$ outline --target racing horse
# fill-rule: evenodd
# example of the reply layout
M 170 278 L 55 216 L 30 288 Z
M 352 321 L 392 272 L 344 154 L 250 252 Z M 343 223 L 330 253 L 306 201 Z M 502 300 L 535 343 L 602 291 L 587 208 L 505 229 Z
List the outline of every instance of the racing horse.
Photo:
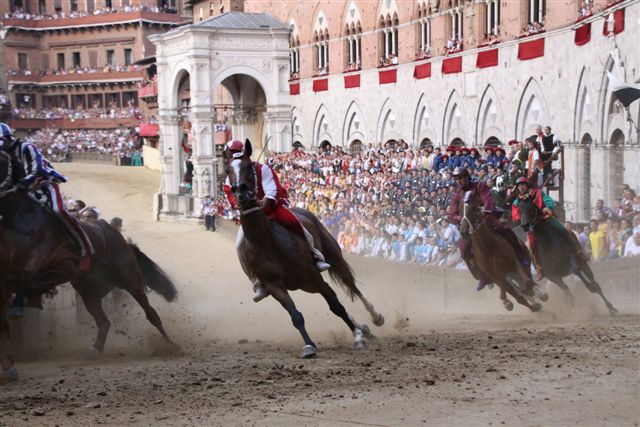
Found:
M 167 341 L 171 342 L 155 309 L 150 305 L 145 290 L 145 285 L 158 292 L 169 302 L 177 296 L 176 288 L 169 277 L 135 245 L 129 245 L 118 231 L 103 220 L 92 223 L 80 223 L 94 245 L 95 253 L 91 258 L 91 267 L 89 271 L 81 271 L 78 266 L 80 255 L 62 222 L 52 213 L 38 204 L 26 193 L 14 186 L 10 157 L 5 153 L 0 153 L 0 337 L 3 341 L 0 351 L 7 348 L 9 327 L 7 316 L 10 295 L 18 293 L 39 304 L 42 295 L 53 292 L 56 286 L 68 282 L 79 292 L 88 311 L 96 322 L 98 330 L 93 349 L 102 353 L 110 324 L 101 306 L 102 298 L 115 287 L 128 291 L 143 309 L 149 322 L 155 326 Z
M 272 296 L 287 310 L 295 327 L 301 335 L 305 343 L 300 358 L 311 358 L 317 354 L 317 347 L 306 331 L 304 318 L 289 294 L 289 291 L 300 290 L 311 293 L 318 293 L 323 296 L 332 312 L 343 320 L 353 333 L 355 348 L 362 348 L 366 342 L 365 338 L 370 334 L 367 326 L 358 324 L 340 302 L 336 294 L 315 267 L 312 255 L 307 242 L 303 237 L 291 232 L 277 222 L 269 220 L 260 207 L 256 195 L 256 181 L 255 164 L 250 158 L 252 151 L 251 143 L 247 139 L 242 158 L 232 160 L 228 150 L 225 151 L 226 169 L 231 189 L 237 200 L 241 212 L 240 219 L 241 226 L 238 232 L 236 247 L 240 263 L 246 275 L 252 280 L 259 279 Z M 292 209 L 293 213 L 313 236 L 315 242 L 324 255 L 327 263 L 331 264 L 329 275 L 344 288 L 351 300 L 358 298 L 370 314 L 374 325 L 381 326 L 384 322 L 384 317 L 376 311 L 357 287 L 352 269 L 344 258 L 337 242 L 312 213 L 301 209 Z
M 512 295 L 517 302 L 535 312 L 541 310 L 541 305 L 533 299 L 535 294 L 541 301 L 545 301 L 549 298 L 544 291 L 532 280 L 530 274 L 520 262 L 512 245 L 503 237 L 492 230 L 486 222 L 482 221 L 481 205 L 478 195 L 466 196 L 460 202 L 459 212 L 463 213 L 460 225 L 461 234 L 470 236 L 474 259 L 479 269 L 489 277 L 500 289 L 500 297 L 505 308 L 509 311 L 513 310 L 513 303 L 508 299 L 507 294 Z
M 600 295 L 611 315 L 616 315 L 617 311 L 604 295 L 602 290 L 586 260 L 578 253 L 579 243 L 559 222 L 556 227 L 550 221 L 558 221 L 554 218 L 545 220 L 541 211 L 533 202 L 532 197 L 519 201 L 517 207 L 521 224 L 525 230 L 533 230 L 537 240 L 538 256 L 546 278 L 560 287 L 573 305 L 573 297 L 568 287 L 564 282 L 563 278 L 572 274 L 577 275 L 589 291 Z

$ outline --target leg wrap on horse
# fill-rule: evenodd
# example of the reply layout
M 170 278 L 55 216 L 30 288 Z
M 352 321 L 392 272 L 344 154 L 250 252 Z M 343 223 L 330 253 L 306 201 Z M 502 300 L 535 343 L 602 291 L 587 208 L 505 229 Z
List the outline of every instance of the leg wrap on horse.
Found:
M 83 257 L 94 254 L 94 249 L 90 240 L 76 219 L 74 218 L 65 210 L 63 201 L 57 183 L 48 183 L 42 187 L 48 191 L 53 211 L 57 217 L 58 216 L 80 246 L 80 255 Z

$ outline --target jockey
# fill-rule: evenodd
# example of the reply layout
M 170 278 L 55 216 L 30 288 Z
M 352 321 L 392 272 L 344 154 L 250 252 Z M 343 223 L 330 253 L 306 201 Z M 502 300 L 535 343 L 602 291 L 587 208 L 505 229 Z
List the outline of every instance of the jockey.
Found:
M 531 189 L 529 181 L 526 177 L 521 177 L 516 180 L 517 190 L 517 195 L 512 205 L 512 217 L 514 221 L 520 221 L 520 216 L 517 207 L 520 201 L 531 198 L 536 207 L 542 211 L 544 221 L 551 220 L 550 225 L 555 228 L 558 233 L 565 233 L 566 230 L 559 221 L 556 220 L 553 211 L 556 203 L 550 196 L 538 189 Z M 528 242 L 536 269 L 536 280 L 542 280 L 544 273 L 538 256 L 537 247 L 537 241 L 533 227 L 529 227 L 527 231 Z M 576 237 L 573 233 L 569 233 L 575 251 L 583 260 L 587 261 L 588 259 Z
M 93 247 L 88 237 L 77 221 L 65 210 L 63 201 L 57 184 L 68 180 L 52 168 L 34 144 L 22 142 L 16 139 L 8 125 L 0 122 L 0 148 L 9 154 L 13 164 L 20 167 L 14 168 L 14 178 L 19 189 L 26 190 L 35 201 L 44 206 L 49 202 L 52 211 L 63 223 L 78 243 L 82 259 L 79 264 L 80 270 L 87 271 L 91 268 L 89 256 L 93 254 Z
M 270 165 L 255 162 L 256 180 L 257 189 L 256 195 L 264 213 L 267 217 L 279 223 L 291 231 L 305 238 L 309 245 L 315 260 L 315 267 L 321 272 L 328 270 L 332 266 L 326 263 L 322 253 L 315 247 L 313 237 L 292 212 L 288 209 L 289 203 L 287 190 L 282 187 L 274 170 Z M 244 145 L 241 141 L 235 140 L 227 143 L 227 147 L 231 153 L 233 159 L 238 159 L 244 156 Z M 238 209 L 237 201 L 232 192 L 228 176 L 222 189 L 233 209 Z M 255 294 L 253 301 L 258 302 L 268 296 L 268 292 L 257 279 L 253 283 Z
M 458 187 L 454 196 L 449 206 L 448 214 L 452 223 L 460 225 L 462 219 L 459 210 L 459 206 L 464 199 L 473 197 L 476 193 L 483 204 L 483 210 L 484 214 L 483 219 L 492 229 L 506 239 L 513 247 L 516 253 L 518 260 L 524 265 L 528 265 L 526 250 L 520 243 L 517 237 L 512 230 L 506 227 L 499 221 L 495 215 L 496 211 L 495 203 L 491 194 L 491 190 L 485 183 L 478 181 L 472 181 L 467 168 L 459 167 L 454 170 L 453 176 L 458 183 Z M 476 289 L 481 290 L 486 286 L 492 282 L 478 267 L 473 258 L 470 235 L 464 233 L 460 241 L 460 249 L 462 257 L 465 261 L 471 273 L 479 282 Z

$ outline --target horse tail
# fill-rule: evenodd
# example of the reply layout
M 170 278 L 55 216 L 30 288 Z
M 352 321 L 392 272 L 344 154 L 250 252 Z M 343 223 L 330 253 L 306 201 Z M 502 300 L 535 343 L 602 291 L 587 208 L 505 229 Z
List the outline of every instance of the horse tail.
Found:
M 332 267 L 328 270 L 330 277 L 342 287 L 352 301 L 357 297 L 361 297 L 362 295 L 355 282 L 355 277 L 352 268 L 344 258 L 343 258 L 334 263 L 331 263 Z
M 145 285 L 161 295 L 169 302 L 173 301 L 177 296 L 177 291 L 173 282 L 166 272 L 140 250 L 136 244 L 129 244 L 134 253 L 142 274 Z

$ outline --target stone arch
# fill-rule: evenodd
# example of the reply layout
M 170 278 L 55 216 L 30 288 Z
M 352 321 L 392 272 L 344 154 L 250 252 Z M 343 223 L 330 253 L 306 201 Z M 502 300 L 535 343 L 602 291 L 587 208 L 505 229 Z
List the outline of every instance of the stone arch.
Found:
M 311 27 L 311 31 L 310 40 L 314 40 L 315 37 L 319 35 L 330 34 L 329 29 L 328 22 L 325 14 L 323 10 L 318 9 L 315 15 L 313 22 L 313 26 Z
M 179 107 L 180 93 L 180 89 L 181 83 L 186 75 L 190 80 L 191 74 L 187 65 L 183 63 L 179 63 L 175 68 L 170 81 L 171 83 L 171 91 L 170 95 L 168 108 L 174 109 Z
M 435 123 L 435 117 L 429 104 L 426 95 L 422 94 L 419 99 L 414 115 L 413 140 L 417 143 L 423 141 L 425 138 L 431 141 L 436 141 L 436 136 L 433 131 Z
M 395 129 L 399 128 L 394 110 L 395 109 L 390 98 L 388 98 L 383 104 L 378 117 L 376 132 L 377 141 L 383 143 L 389 140 L 398 140 L 403 139 L 399 132 Z
M 532 76 L 527 83 L 520 99 L 517 111 L 515 135 L 518 140 L 522 140 L 528 136 L 534 134 L 536 126 L 544 126 L 548 124 L 549 120 L 549 110 L 541 89 L 537 81 Z
M 583 138 L 586 133 L 590 137 L 595 134 L 595 123 L 593 120 L 593 104 L 588 87 L 586 67 L 583 67 L 581 71 L 576 96 L 574 112 L 574 120 L 573 141 L 578 142 Z
M 292 139 L 293 143 L 298 142 L 304 146 L 304 130 L 302 121 L 298 109 L 294 107 L 292 110 L 292 125 L 291 123 Z
M 349 106 L 345 115 L 343 124 L 342 143 L 344 147 L 349 147 L 353 140 L 358 140 L 362 141 L 366 140 L 364 132 L 366 128 L 364 121 L 364 115 L 355 100 Z
M 608 146 L 605 152 L 605 160 L 606 164 L 605 171 L 605 185 L 607 202 L 612 206 L 617 197 L 621 196 L 620 190 L 624 180 L 624 155 L 625 133 L 619 128 L 615 128 L 607 140 Z
M 497 94 L 492 85 L 488 85 L 482 96 L 476 120 L 476 132 L 474 145 L 480 145 L 489 140 L 489 138 L 494 137 L 501 141 L 505 141 L 504 121 L 502 111 Z
M 291 32 L 291 40 L 296 40 L 299 45 L 300 39 L 300 37 L 299 28 L 294 18 L 292 16 L 289 21 L 289 28 Z
M 244 65 L 235 65 L 222 70 L 217 73 L 212 85 L 212 96 L 216 89 L 227 78 L 237 74 L 246 75 L 254 79 L 260 86 L 264 92 L 266 99 L 266 104 L 273 105 L 277 104 L 277 95 L 276 97 L 277 90 L 272 85 L 264 73 L 250 66 Z
M 315 116 L 314 122 L 313 145 L 316 147 L 320 147 L 324 142 L 328 142 L 329 144 L 334 145 L 334 140 L 331 133 L 332 129 L 332 120 L 329 114 L 329 111 L 323 103 L 318 109 Z
M 616 99 L 612 91 L 612 85 L 609 78 L 609 72 L 613 75 L 624 76 L 625 72 L 624 68 L 620 66 L 618 61 L 610 54 L 605 65 L 602 75 L 600 87 L 600 97 L 598 101 L 598 110 L 600 130 L 600 140 L 606 144 L 611 142 L 610 137 L 616 129 L 625 129 L 626 125 L 624 108 Z
M 443 125 L 442 144 L 446 146 L 451 143 L 454 139 L 458 138 L 465 142 L 468 141 L 467 134 L 467 117 L 463 107 L 462 100 L 460 96 L 456 90 L 453 90 L 446 105 L 443 121 Z
M 431 139 L 427 138 L 423 138 L 420 142 L 419 147 L 418 147 L 420 150 L 425 149 L 430 146 L 433 146 L 433 143 Z
M 575 174 L 574 178 L 576 181 L 576 220 L 582 222 L 590 221 L 592 207 L 591 196 L 591 152 L 593 141 L 591 134 L 585 132 L 576 146 L 577 150 Z
M 356 139 L 351 142 L 348 144 L 350 154 L 355 156 L 355 155 L 363 153 L 364 149 L 364 146 L 361 140 L 357 139 Z
M 346 7 L 343 14 L 344 18 L 342 28 L 353 28 L 357 29 L 363 21 L 361 17 L 360 9 L 358 7 L 355 1 L 351 0 L 351 1 L 346 3 Z
M 398 6 L 396 0 L 381 0 L 378 2 L 376 18 L 379 22 L 381 18 L 386 19 L 388 18 L 392 20 L 398 16 Z

